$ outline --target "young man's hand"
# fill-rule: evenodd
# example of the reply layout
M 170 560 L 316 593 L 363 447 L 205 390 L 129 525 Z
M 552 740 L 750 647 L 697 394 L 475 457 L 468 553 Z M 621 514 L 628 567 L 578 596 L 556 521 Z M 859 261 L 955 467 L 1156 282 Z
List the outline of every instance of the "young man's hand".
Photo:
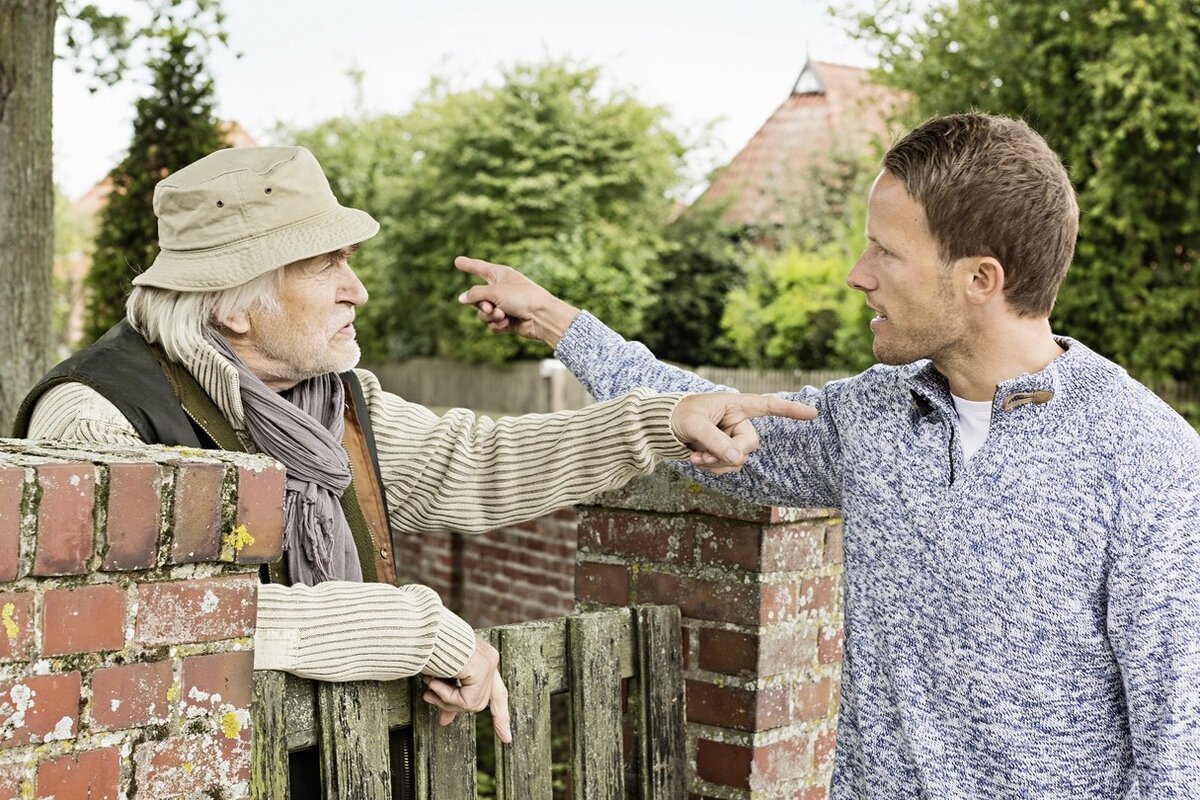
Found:
M 811 420 L 817 416 L 817 408 L 774 396 L 719 392 L 689 395 L 679 402 L 672 413 L 671 424 L 676 437 L 694 449 L 689 462 L 701 469 L 716 474 L 736 471 L 744 464 L 746 457 L 759 447 L 759 437 L 750 421 L 754 417 L 776 416 L 799 420 Z
M 492 332 L 512 332 L 527 338 L 540 340 L 555 348 L 579 310 L 553 295 L 511 267 L 461 256 L 455 259 L 455 266 L 460 270 L 484 279 L 487 283 L 474 286 L 458 297 L 460 303 L 477 306 L 477 319 L 487 324 Z

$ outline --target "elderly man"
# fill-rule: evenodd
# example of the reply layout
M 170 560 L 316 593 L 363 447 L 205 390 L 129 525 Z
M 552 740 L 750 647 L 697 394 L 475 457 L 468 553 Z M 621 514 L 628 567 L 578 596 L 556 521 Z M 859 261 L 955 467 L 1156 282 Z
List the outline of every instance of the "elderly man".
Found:
M 1079 213 L 1069 176 L 1047 144 L 1023 122 L 971 113 L 930 120 L 891 147 L 869 195 L 866 249 L 846 278 L 878 315 L 870 322 L 878 365 L 858 376 L 790 395 L 820 409 L 814 422 L 769 421 L 760 426 L 762 447 L 738 475 L 696 477 L 726 492 L 767 504 L 842 507 L 845 520 L 845 659 L 831 797 L 837 800 L 926 798 L 1151 800 L 1200 797 L 1200 439 L 1184 420 L 1119 367 L 1071 338 L 1053 335 L 1048 317 L 1073 254 Z M 599 399 L 639 386 L 676 391 L 712 390 L 714 385 L 667 365 L 507 268 L 462 258 L 458 266 L 488 280 L 462 295 L 492 327 L 543 339 Z
M 359 357 L 354 326 L 355 310 L 368 295 L 347 261 L 356 246 L 380 229 L 368 213 L 339 206 L 317 161 L 302 147 L 220 150 L 162 180 L 154 192 L 161 251 L 151 267 L 135 278 L 125 320 L 93 345 L 54 368 L 30 393 L 20 410 L 15 435 L 112 443 L 150 443 L 264 452 L 286 466 L 284 561 L 270 569 L 272 582 L 260 591 L 255 665 L 328 680 L 385 679 L 421 672 L 433 678 L 426 696 L 447 723 L 456 711 L 491 707 L 498 737 L 510 741 L 505 688 L 496 673 L 497 653 L 423 586 L 393 587 L 392 533 L 442 528 L 475 532 L 537 516 L 616 486 L 668 459 L 688 458 L 690 445 L 707 450 L 718 469 L 735 469 L 758 441 L 747 417 L 770 412 L 811 417 L 812 409 L 772 398 L 639 392 L 580 411 L 492 421 L 459 409 L 440 417 L 383 390 L 374 374 L 354 369 Z

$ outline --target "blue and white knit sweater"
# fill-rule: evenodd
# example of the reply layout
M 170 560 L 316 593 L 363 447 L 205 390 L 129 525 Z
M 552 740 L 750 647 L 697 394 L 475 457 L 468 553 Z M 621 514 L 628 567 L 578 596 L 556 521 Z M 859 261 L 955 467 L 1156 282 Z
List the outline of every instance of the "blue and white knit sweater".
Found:
M 820 408 L 815 421 L 756 420 L 762 446 L 739 474 L 716 477 L 695 473 L 696 479 L 723 492 L 770 505 L 842 507 L 844 515 L 846 644 L 832 798 L 907 798 L 1159 800 L 1200 797 L 1200 438 L 1181 418 L 1118 367 L 1072 339 L 1058 340 L 1068 350 L 1041 372 L 1008 380 L 998 389 L 988 439 L 968 464 L 964 462 L 947 382 L 927 361 L 901 367 L 877 366 L 856 377 L 785 395 Z M 657 361 L 643 346 L 625 341 L 585 312 L 574 320 L 556 354 L 599 400 L 643 386 L 662 391 L 708 391 L 715 385 Z

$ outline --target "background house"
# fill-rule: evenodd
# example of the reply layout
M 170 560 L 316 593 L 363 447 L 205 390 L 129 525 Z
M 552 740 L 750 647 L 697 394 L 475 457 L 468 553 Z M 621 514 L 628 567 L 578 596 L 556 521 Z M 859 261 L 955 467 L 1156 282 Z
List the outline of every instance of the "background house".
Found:
M 742 226 L 782 225 L 785 221 L 784 201 L 795 201 L 814 170 L 838 156 L 860 156 L 870 153 L 875 146 L 891 143 L 887 120 L 905 100 L 905 94 L 871 82 L 866 69 L 809 60 L 804 66 L 789 95 L 727 166 L 719 170 L 698 202 L 725 201 L 731 203 L 722 218 L 724 223 Z

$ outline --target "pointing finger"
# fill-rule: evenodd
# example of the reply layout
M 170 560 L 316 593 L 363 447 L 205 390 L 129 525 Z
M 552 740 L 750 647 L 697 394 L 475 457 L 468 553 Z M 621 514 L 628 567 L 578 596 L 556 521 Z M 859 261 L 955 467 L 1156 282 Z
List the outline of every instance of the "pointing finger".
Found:
M 475 275 L 489 281 L 493 280 L 496 276 L 497 269 L 500 266 L 480 259 L 476 259 L 464 256 L 455 257 L 454 263 L 455 267 L 461 271 Z
M 739 406 L 745 415 L 749 417 L 775 416 L 799 420 L 808 420 L 815 419 L 818 414 L 817 409 L 812 406 L 770 395 L 737 395 L 737 399 L 730 401 Z

